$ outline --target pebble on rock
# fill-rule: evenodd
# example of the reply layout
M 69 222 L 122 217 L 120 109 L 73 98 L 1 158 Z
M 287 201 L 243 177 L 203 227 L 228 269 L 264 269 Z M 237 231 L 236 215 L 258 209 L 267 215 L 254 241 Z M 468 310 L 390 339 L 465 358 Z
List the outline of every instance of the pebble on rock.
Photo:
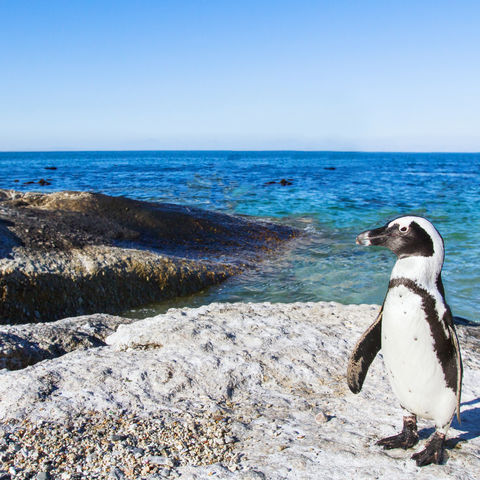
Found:
M 322 411 L 320 411 L 315 417 L 315 422 L 318 424 L 322 424 L 328 422 L 329 419 L 327 415 Z

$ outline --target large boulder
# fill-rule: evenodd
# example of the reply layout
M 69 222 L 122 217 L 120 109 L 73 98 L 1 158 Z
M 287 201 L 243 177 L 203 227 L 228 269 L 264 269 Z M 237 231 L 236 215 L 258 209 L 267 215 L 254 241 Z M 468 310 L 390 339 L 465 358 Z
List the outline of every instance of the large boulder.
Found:
M 50 471 L 52 478 L 116 478 L 154 479 L 165 478 L 312 479 L 377 478 L 476 479 L 480 468 L 480 427 L 478 401 L 480 394 L 480 353 L 471 347 L 479 341 L 468 334 L 473 327 L 458 327 L 465 367 L 462 404 L 462 425 L 454 421 L 448 435 L 446 464 L 419 468 L 410 458 L 412 450 L 385 451 L 374 444 L 377 439 L 393 434 L 401 426 L 402 412 L 385 376 L 381 356 L 374 361 L 361 393 L 354 396 L 346 385 L 347 360 L 356 340 L 374 319 L 379 307 L 366 305 L 348 306 L 332 303 L 260 304 L 214 304 L 194 309 L 172 309 L 165 314 L 118 327 L 106 340 L 106 346 L 74 351 L 20 370 L 0 372 L 0 454 L 6 471 L 12 467 L 20 480 L 35 471 Z M 431 423 L 419 421 L 420 449 L 432 432 Z
M 285 226 L 271 224 L 179 205 L 152 203 L 94 193 L 80 192 L 64 192 L 45 194 L 0 190 L 0 323 L 17 323 L 49 321 L 68 316 L 100 312 L 117 313 L 136 306 L 192 293 L 222 281 L 260 259 L 267 252 L 271 252 L 284 242 L 298 234 L 295 230 Z

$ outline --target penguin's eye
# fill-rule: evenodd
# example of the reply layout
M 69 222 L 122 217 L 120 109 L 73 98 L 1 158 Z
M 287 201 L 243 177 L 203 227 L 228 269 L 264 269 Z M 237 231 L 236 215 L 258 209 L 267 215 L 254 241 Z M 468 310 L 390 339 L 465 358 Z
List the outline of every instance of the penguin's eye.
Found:
M 400 232 L 403 233 L 407 233 L 409 229 L 409 227 L 407 226 L 400 226 L 399 229 Z

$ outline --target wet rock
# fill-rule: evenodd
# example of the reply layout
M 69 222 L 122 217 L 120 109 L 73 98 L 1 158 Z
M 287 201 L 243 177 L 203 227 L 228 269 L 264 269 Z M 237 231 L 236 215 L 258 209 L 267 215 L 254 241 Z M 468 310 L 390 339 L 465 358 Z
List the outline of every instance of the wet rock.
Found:
M 42 186 L 52 185 L 51 184 L 51 180 L 48 179 L 48 180 L 41 178 L 40 180 L 36 181 L 27 181 L 22 184 L 25 185 L 29 185 L 37 183 L 38 184 Z
M 268 185 L 277 184 L 284 186 L 288 186 L 293 184 L 293 180 L 291 179 L 285 179 L 283 178 L 279 181 L 269 181 L 264 183 L 264 185 Z
M 19 323 L 54 320 L 62 317 L 99 312 L 117 313 L 136 306 L 192 293 L 222 281 L 261 260 L 266 253 L 272 252 L 286 241 L 299 233 L 294 229 L 179 205 L 153 203 L 84 192 L 63 192 L 48 194 L 28 193 L 0 190 L 0 240 L 6 239 L 0 243 L 0 323 Z

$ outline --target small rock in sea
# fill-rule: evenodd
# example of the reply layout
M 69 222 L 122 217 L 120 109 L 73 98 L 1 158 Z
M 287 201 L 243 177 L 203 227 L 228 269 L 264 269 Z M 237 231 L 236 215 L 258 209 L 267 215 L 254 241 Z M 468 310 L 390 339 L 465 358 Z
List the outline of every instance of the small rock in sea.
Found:
M 325 170 L 329 170 L 333 171 L 336 170 L 336 167 L 328 166 L 330 167 L 324 167 Z
M 279 184 L 283 186 L 292 185 L 292 179 L 286 179 L 282 178 L 281 180 L 277 182 L 275 181 L 269 181 L 264 183 L 264 185 L 266 185 Z
M 23 183 L 23 185 L 29 185 L 37 183 L 42 186 L 51 185 L 51 182 L 48 180 L 41 178 L 38 182 L 32 181 L 28 181 Z
M 46 170 L 57 170 L 57 167 L 55 166 L 48 166 L 44 167 Z
M 20 181 L 17 179 L 15 179 L 14 182 L 17 183 Z

